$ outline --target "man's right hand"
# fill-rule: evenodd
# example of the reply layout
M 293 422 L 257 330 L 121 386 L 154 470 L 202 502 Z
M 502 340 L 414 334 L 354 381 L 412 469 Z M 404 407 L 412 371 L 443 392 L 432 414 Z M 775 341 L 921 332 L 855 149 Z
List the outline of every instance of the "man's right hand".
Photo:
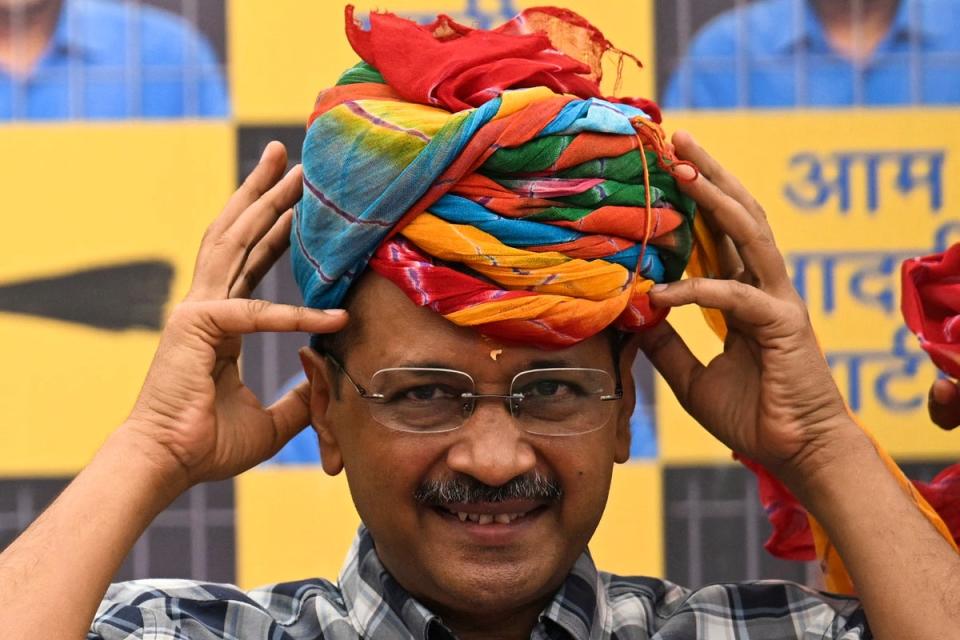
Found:
M 260 162 L 205 233 L 199 251 L 190 293 L 173 311 L 162 334 L 158 349 L 131 416 L 115 437 L 145 455 L 161 475 L 164 484 L 176 492 L 202 481 L 229 478 L 272 456 L 309 422 L 308 391 L 303 384 L 269 407 L 264 408 L 240 378 L 238 361 L 241 351 L 241 335 L 260 331 L 325 333 L 341 329 L 347 320 L 345 311 L 324 311 L 271 303 L 246 298 L 288 246 L 294 203 L 300 198 L 302 187 L 300 166 L 283 175 L 287 157 L 283 144 L 274 142 L 266 147 Z
M 4 638 L 52 638 L 72 640 L 85 638 L 102 596 L 125 556 L 154 517 L 188 487 L 199 482 L 233 476 L 271 456 L 308 423 L 307 389 L 295 390 L 266 409 L 240 379 L 238 365 L 242 335 L 259 331 L 298 331 L 318 333 L 340 330 L 348 319 L 343 312 L 325 312 L 247 299 L 262 277 L 287 248 L 293 212 L 289 209 L 301 195 L 301 174 L 299 166 L 283 176 L 287 158 L 282 144 L 270 143 L 257 166 L 208 229 L 201 244 L 190 293 L 171 313 L 144 385 L 128 420 L 111 436 L 93 459 L 44 513 L 0 555 L 0 626 Z

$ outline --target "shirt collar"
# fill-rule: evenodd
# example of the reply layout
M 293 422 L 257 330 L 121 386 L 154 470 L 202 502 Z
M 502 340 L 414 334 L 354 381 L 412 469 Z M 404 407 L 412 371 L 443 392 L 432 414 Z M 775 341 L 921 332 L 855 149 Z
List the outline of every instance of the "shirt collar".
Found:
M 606 591 L 601 575 L 597 570 L 589 552 L 585 551 L 577 560 L 560 589 L 540 617 L 541 622 L 548 620 L 554 623 L 567 632 L 571 638 L 598 640 L 602 638 L 609 638 L 611 625 L 609 618 L 611 614 L 605 595 Z
M 360 637 L 376 640 L 432 640 L 453 637 L 437 616 L 416 600 L 398 583 L 382 564 L 376 552 L 373 539 L 366 528 L 361 525 L 341 571 L 339 579 L 340 587 L 351 620 Z
M 784 13 L 790 12 L 785 17 L 786 28 L 772 30 L 768 36 L 768 45 L 774 51 L 781 53 L 795 51 L 801 47 L 814 48 L 829 48 L 822 23 L 810 0 L 802 0 L 802 15 L 798 21 L 794 16 L 797 0 L 780 0 Z M 921 41 L 936 34 L 936 28 L 928 20 L 923 20 L 919 11 L 913 11 L 918 0 L 900 0 L 897 10 L 890 28 L 882 42 L 888 42 L 916 38 Z
M 64 55 L 80 57 L 88 59 L 98 54 L 98 41 L 102 39 L 95 37 L 97 32 L 91 30 L 94 26 L 89 19 L 83 5 L 83 0 L 64 0 L 50 43 L 50 50 Z
M 377 555 L 372 537 L 365 527 L 361 525 L 338 578 L 350 620 L 361 637 L 374 639 L 434 640 L 455 638 L 451 631 L 444 626 L 439 617 L 411 596 L 388 572 Z M 584 552 L 577 561 L 560 589 L 540 616 L 540 622 L 555 624 L 572 638 L 598 640 L 608 637 L 610 609 L 604 595 L 603 581 L 588 552 Z

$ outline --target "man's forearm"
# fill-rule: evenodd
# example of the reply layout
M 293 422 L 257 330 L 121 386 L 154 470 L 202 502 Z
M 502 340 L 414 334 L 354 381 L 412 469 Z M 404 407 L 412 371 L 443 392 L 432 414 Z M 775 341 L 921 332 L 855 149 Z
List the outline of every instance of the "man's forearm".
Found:
M 923 515 L 889 472 L 872 445 L 856 426 L 850 424 L 850 437 L 844 438 L 841 455 L 831 456 L 820 469 L 790 478 L 788 482 L 825 529 L 839 552 L 856 586 L 875 637 L 884 640 L 922 640 L 960 637 L 960 557 Z
M 97 607 L 112 577 L 143 530 L 185 487 L 171 486 L 149 460 L 121 430 L 108 441 L 91 462 L 36 521 L 0 555 L 0 624 L 4 637 L 18 640 L 30 638 L 54 638 L 67 640 L 84 638 Z

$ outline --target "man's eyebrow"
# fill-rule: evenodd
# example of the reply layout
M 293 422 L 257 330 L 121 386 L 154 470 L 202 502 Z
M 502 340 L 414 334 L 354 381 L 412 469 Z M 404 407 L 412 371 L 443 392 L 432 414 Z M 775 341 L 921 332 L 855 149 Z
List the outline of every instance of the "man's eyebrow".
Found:
M 431 360 L 426 361 L 410 360 L 401 360 L 400 362 L 391 366 L 390 368 L 421 368 L 436 369 L 459 370 L 457 367 L 447 363 Z
M 554 359 L 539 359 L 527 362 L 524 367 L 527 369 L 540 369 L 563 368 L 577 367 L 582 365 L 575 364 L 563 358 L 556 358 Z
M 519 365 L 518 370 L 564 368 L 576 367 L 583 366 L 571 362 L 563 358 L 543 358 L 524 362 Z M 391 368 L 418 368 L 441 369 L 455 370 L 462 371 L 462 369 L 448 362 L 444 362 L 433 360 L 402 360 L 398 363 L 394 364 Z

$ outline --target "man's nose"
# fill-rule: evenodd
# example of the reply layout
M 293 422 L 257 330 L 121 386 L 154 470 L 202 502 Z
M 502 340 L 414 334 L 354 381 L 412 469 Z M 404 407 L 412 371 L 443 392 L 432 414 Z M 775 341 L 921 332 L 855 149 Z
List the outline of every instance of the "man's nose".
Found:
M 447 454 L 447 465 L 451 470 L 469 475 L 479 481 L 491 486 L 499 486 L 518 476 L 533 470 L 536 465 L 536 454 L 525 433 L 519 428 L 505 403 L 491 398 L 477 400 L 473 415 L 457 430 L 458 438 Z

